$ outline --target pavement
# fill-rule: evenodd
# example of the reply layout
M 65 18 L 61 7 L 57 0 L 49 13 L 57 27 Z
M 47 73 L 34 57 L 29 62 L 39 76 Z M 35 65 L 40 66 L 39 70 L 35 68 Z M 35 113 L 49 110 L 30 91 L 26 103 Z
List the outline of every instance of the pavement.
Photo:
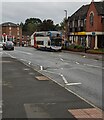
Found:
M 18 119 L 25 120 L 23 119 L 30 120 L 31 118 L 34 120 L 42 120 L 40 119 L 49 120 L 55 120 L 59 119 L 68 120 L 72 119 L 72 118 L 76 120 L 81 120 L 84 118 L 88 119 L 89 118 L 96 120 L 103 120 L 102 115 L 102 111 L 98 108 L 94 107 L 94 106 L 75 94 L 71 91 L 69 91 L 56 83 L 49 78 L 43 75 L 34 69 L 24 64 L 20 61 L 16 59 L 8 57 L 3 57 L 2 60 L 2 97 L 3 101 L 2 110 L 2 120 L 13 120 L 11 119 L 18 120 Z

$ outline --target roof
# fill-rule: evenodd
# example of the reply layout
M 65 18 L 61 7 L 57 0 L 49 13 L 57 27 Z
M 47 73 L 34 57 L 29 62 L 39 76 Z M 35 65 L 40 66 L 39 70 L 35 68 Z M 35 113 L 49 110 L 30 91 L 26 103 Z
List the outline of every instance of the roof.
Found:
M 2 23 L 2 26 L 6 27 L 7 26 L 16 27 L 17 25 L 17 24 L 10 22 L 4 22 L 6 23 Z
M 95 7 L 99 15 L 104 15 L 104 1 L 100 2 L 94 2 Z
M 85 19 L 87 15 L 87 12 L 89 8 L 90 4 L 86 5 L 84 5 L 78 9 L 75 13 L 70 16 L 69 19 L 72 20 L 74 19 L 75 20 L 81 19 Z M 99 1 L 101 2 L 93 2 L 98 13 L 98 15 L 104 15 L 104 1 Z
M 89 7 L 89 5 L 84 5 L 78 9 L 70 18 L 71 20 L 76 19 L 74 20 L 82 19 L 86 18 L 88 9 Z

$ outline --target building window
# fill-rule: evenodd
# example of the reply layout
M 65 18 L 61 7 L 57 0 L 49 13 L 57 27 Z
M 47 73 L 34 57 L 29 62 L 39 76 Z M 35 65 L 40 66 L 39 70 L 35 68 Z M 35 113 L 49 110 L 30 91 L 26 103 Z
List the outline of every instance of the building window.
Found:
M 11 30 L 11 27 L 9 27 L 9 30 Z
M 17 32 L 17 36 L 19 36 L 20 35 L 18 30 Z
M 72 23 L 72 27 L 74 27 L 75 23 L 73 19 Z
M 94 19 L 94 15 L 91 11 L 90 16 L 90 25 L 93 26 Z
M 19 31 L 19 27 L 17 27 L 18 32 Z
M 78 27 L 80 27 L 81 22 L 82 21 L 78 20 Z

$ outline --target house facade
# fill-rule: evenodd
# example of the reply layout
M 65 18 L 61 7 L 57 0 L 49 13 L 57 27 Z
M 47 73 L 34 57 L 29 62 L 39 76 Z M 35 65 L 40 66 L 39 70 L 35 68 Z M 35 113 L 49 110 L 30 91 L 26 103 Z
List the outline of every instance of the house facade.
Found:
M 89 5 L 84 5 L 76 11 L 73 15 L 68 18 L 69 30 L 68 37 L 69 41 L 73 44 L 80 45 L 84 45 L 85 44 L 86 34 L 86 18 Z
M 3 23 L 1 26 L 2 30 L 2 34 L 1 38 L 2 42 L 5 42 L 9 40 L 15 42 L 13 43 L 17 43 L 20 42 L 21 44 L 22 38 L 22 28 L 17 24 L 16 24 L 9 22 L 5 22 L 7 23 Z
M 96 49 L 104 47 L 104 6 L 103 8 L 104 1 L 100 2 L 91 2 L 90 4 L 86 5 L 84 5 L 76 11 L 73 15 L 68 18 L 69 30 L 68 37 L 69 41 L 73 44 L 80 45 L 93 49 Z
M 88 10 L 86 20 L 86 32 L 87 36 L 86 40 L 87 46 L 88 47 L 96 49 L 104 47 L 104 28 L 103 30 L 104 26 L 104 8 L 103 4 L 104 6 L 104 1 L 102 2 L 91 2 L 91 3 Z

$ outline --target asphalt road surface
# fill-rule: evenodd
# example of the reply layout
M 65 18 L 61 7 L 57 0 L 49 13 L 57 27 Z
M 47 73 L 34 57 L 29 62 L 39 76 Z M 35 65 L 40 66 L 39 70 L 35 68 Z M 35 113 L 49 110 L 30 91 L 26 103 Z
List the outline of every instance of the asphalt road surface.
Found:
M 94 106 L 94 105 L 100 108 L 102 108 L 102 80 L 103 74 L 102 76 L 102 71 L 104 68 L 103 66 L 102 68 L 102 61 L 94 58 L 92 56 L 91 58 L 86 56 L 87 55 L 79 55 L 68 52 L 56 52 L 40 51 L 33 48 L 25 47 L 15 47 L 15 50 L 13 51 L 1 51 L 2 56 L 8 55 L 13 58 L 15 58 L 27 64 L 37 70 L 41 73 L 49 77 L 57 83 L 64 87 L 69 91 L 73 91 L 73 93 L 78 95 L 87 101 Z

